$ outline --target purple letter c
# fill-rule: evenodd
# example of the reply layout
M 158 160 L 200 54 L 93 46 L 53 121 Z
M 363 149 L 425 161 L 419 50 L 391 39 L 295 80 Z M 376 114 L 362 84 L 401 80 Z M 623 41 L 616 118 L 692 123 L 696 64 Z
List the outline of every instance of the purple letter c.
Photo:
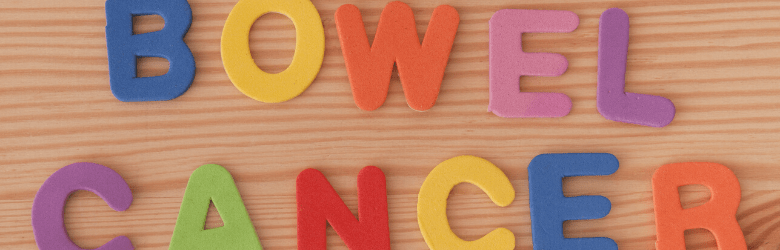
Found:
M 84 250 L 70 240 L 64 225 L 64 207 L 70 194 L 78 190 L 85 190 L 95 193 L 105 201 L 114 211 L 125 211 L 132 202 L 132 194 L 128 185 L 120 175 L 111 169 L 95 163 L 74 163 L 59 169 L 46 180 L 38 191 L 33 202 L 32 213 L 32 225 L 36 243 L 40 250 Z M 133 246 L 128 238 L 124 236 L 118 236 L 95 250 L 134 250 Z

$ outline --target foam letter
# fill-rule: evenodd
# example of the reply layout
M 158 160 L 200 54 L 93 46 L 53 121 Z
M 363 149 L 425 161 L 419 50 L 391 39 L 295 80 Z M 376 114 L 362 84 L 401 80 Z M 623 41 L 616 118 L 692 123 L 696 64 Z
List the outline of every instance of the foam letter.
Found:
M 495 204 L 501 207 L 509 206 L 515 197 L 514 188 L 504 173 L 492 163 L 484 159 L 473 156 L 459 156 L 442 162 L 433 169 L 426 178 L 419 192 L 417 209 L 418 215 L 418 223 L 422 234 L 427 244 L 431 250 L 457 249 L 480 249 L 509 250 L 515 248 L 515 238 L 512 232 L 504 228 L 497 228 L 476 241 L 464 241 L 453 233 L 449 225 L 446 213 L 447 199 L 453 187 L 460 183 L 467 182 L 475 185 L 482 189 Z
M 225 23 L 221 39 L 221 54 L 224 68 L 235 87 L 247 96 L 259 101 L 269 103 L 279 103 L 295 98 L 308 88 L 317 75 L 323 62 L 324 52 L 324 29 L 318 12 L 314 5 L 308 0 L 240 0 L 231 11 Z M 291 19 L 296 29 L 296 42 L 295 51 L 291 64 L 282 72 L 275 74 L 267 73 L 257 67 L 249 49 L 249 32 L 254 22 L 260 17 L 268 12 L 275 12 L 285 15 Z
M 32 225 L 36 243 L 40 250 L 84 250 L 71 241 L 66 231 L 64 223 L 64 207 L 70 194 L 78 190 L 85 190 L 95 193 L 107 203 L 114 211 L 123 211 L 129 208 L 132 202 L 132 194 L 128 185 L 120 175 L 109 168 L 97 164 L 84 162 L 71 164 L 60 169 L 50 176 L 43 184 L 34 198 L 32 210 Z M 134 250 L 133 245 L 126 236 L 118 236 L 95 250 Z
M 322 173 L 314 169 L 306 169 L 299 174 L 296 183 L 296 189 L 298 225 L 297 231 L 298 239 L 298 249 L 326 250 L 326 221 L 330 224 L 349 248 L 353 250 L 390 250 L 386 184 L 384 173 L 378 168 L 371 165 L 362 169 L 358 175 L 358 219 L 356 219 Z
M 399 77 L 403 87 L 407 103 L 413 110 L 424 111 L 430 109 L 437 99 L 444 73 L 460 19 L 457 11 L 452 6 L 442 5 L 435 8 L 423 41 L 420 46 L 414 15 L 411 8 L 402 2 L 395 1 L 387 4 L 381 15 L 373 43 L 370 47 L 360 11 L 353 5 L 345 4 L 338 8 L 335 15 L 335 20 L 355 103 L 360 109 L 370 111 L 379 108 L 386 100 L 393 66 L 393 62 L 397 64 Z
M 193 172 L 188 182 L 169 248 L 169 250 L 214 249 L 253 250 L 263 250 L 253 225 L 233 179 L 229 172 L 221 166 L 213 164 L 208 164 L 200 167 Z M 205 230 L 205 222 L 209 207 L 212 201 L 224 223 L 222 227 Z
M 489 21 L 490 30 L 489 59 L 490 97 L 488 110 L 501 117 L 513 118 L 526 117 L 560 117 L 565 116 L 571 111 L 572 103 L 569 97 L 561 93 L 529 93 L 520 91 L 518 80 L 521 76 L 560 76 L 565 72 L 569 63 L 563 55 L 550 53 L 527 53 L 522 51 L 522 43 L 521 38 L 523 33 L 535 33 L 546 32 L 564 33 L 571 32 L 576 29 L 579 23 L 578 15 L 569 11 L 504 9 L 496 12 Z
M 186 0 L 107 0 L 105 6 L 107 23 L 106 34 L 108 54 L 110 83 L 112 92 L 118 100 L 127 102 L 171 100 L 183 94 L 190 87 L 195 75 L 195 63 L 193 55 L 183 40 L 192 22 L 192 12 L 190 6 Z M 137 57 L 159 57 L 167 59 L 170 65 L 167 73 L 161 76 L 137 78 Z M 161 15 L 165 21 L 165 27 L 159 31 L 141 34 L 133 35 L 133 17 L 138 15 Z
M 597 102 L 597 109 L 603 117 L 615 121 L 655 127 L 664 127 L 672 121 L 675 115 L 675 105 L 668 99 L 658 96 L 625 92 L 625 81 L 629 36 L 629 19 L 627 14 L 619 8 L 611 8 L 601 14 L 599 32 Z
M 597 219 L 606 216 L 611 209 L 611 202 L 604 196 L 581 196 L 566 198 L 563 193 L 562 180 L 565 177 L 599 175 L 609 175 L 617 171 L 619 165 L 618 161 L 613 155 L 604 153 L 591 153 L 587 154 L 544 154 L 536 156 L 528 166 L 529 184 L 529 196 L 532 230 L 533 248 L 538 250 L 545 249 L 607 249 L 618 250 L 617 244 L 611 239 L 603 237 L 593 238 L 565 238 L 563 232 L 563 222 L 567 220 L 578 220 Z
M 743 233 L 736 219 L 736 214 L 741 198 L 741 192 L 738 180 L 731 170 L 722 165 L 713 163 L 677 163 L 661 166 L 652 177 L 653 189 L 653 196 L 657 234 L 656 248 L 660 250 L 685 249 L 684 231 L 688 229 L 701 228 L 709 230 L 716 240 L 718 249 L 739 250 L 747 249 Z M 692 184 L 700 184 L 709 188 L 711 192 L 711 200 L 702 205 L 683 210 L 679 196 L 678 187 Z

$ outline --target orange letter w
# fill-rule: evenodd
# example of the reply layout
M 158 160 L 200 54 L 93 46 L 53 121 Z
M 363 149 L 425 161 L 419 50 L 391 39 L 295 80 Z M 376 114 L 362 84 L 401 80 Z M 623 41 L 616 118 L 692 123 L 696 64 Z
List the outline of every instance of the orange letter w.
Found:
M 399 75 L 408 105 L 415 110 L 422 111 L 430 109 L 436 101 L 459 22 L 459 15 L 453 7 L 446 5 L 437 6 L 433 13 L 424 40 L 420 45 L 413 13 L 409 5 L 396 1 L 388 4 L 381 14 L 373 44 L 370 47 L 360 11 L 353 5 L 346 4 L 339 7 L 335 14 L 335 20 L 355 103 L 361 109 L 369 111 L 379 108 L 386 99 L 394 63 L 397 63 Z

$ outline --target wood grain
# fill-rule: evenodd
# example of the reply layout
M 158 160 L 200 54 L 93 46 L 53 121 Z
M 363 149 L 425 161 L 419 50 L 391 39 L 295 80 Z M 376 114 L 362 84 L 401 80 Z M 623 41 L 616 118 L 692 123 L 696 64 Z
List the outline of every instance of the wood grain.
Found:
M 566 195 L 598 194 L 610 198 L 614 208 L 605 219 L 566 222 L 566 237 L 612 237 L 623 250 L 654 249 L 655 231 L 650 176 L 663 164 L 693 161 L 711 161 L 729 166 L 740 180 L 744 196 L 737 215 L 750 249 L 778 249 L 780 245 L 780 23 L 780 0 L 608 1 L 562 0 L 540 1 L 473 1 L 457 0 L 405 1 L 414 9 L 421 38 L 435 6 L 449 3 L 460 12 L 461 22 L 436 107 L 421 113 L 407 107 L 398 79 L 394 76 L 386 104 L 372 113 L 359 110 L 353 102 L 333 18 L 337 6 L 349 3 L 360 7 L 371 38 L 385 1 L 353 1 L 315 0 L 325 28 L 326 48 L 322 70 L 310 88 L 293 100 L 277 104 L 260 103 L 241 94 L 228 79 L 222 66 L 219 47 L 222 27 L 236 0 L 190 0 L 195 20 L 185 40 L 195 55 L 198 73 L 190 90 L 175 100 L 164 102 L 122 103 L 110 93 L 106 51 L 104 1 L 4 1 L 0 8 L 0 239 L 2 249 L 36 249 L 30 221 L 31 203 L 39 187 L 50 174 L 68 164 L 85 161 L 102 164 L 119 172 L 133 189 L 134 203 L 128 211 L 116 213 L 92 193 L 77 191 L 66 207 L 66 226 L 73 240 L 82 247 L 94 248 L 121 234 L 129 237 L 137 249 L 167 249 L 188 176 L 200 165 L 212 163 L 224 165 L 233 175 L 265 249 L 296 249 L 295 176 L 305 168 L 321 169 L 352 210 L 356 211 L 356 174 L 366 165 L 379 166 L 387 175 L 392 248 L 397 249 L 427 249 L 416 222 L 416 193 L 429 171 L 441 161 L 466 153 L 489 159 L 508 175 L 518 194 L 513 204 L 504 208 L 496 207 L 476 186 L 458 185 L 449 199 L 448 216 L 457 235 L 473 241 L 497 227 L 506 227 L 517 235 L 517 249 L 532 249 L 526 168 L 533 157 L 542 153 L 583 152 L 607 152 L 619 157 L 621 168 L 612 176 L 567 178 L 564 183 Z M 572 114 L 558 119 L 503 119 L 488 112 L 488 20 L 495 11 L 506 8 L 570 10 L 578 14 L 581 22 L 576 32 L 561 34 L 525 34 L 523 47 L 526 51 L 561 53 L 571 62 L 568 70 L 562 77 L 525 77 L 520 80 L 523 92 L 562 92 L 573 98 Z M 678 108 L 675 120 L 667 127 L 659 129 L 608 121 L 597 112 L 595 104 L 598 20 L 600 13 L 611 7 L 622 7 L 631 17 L 627 91 L 670 97 Z M 250 39 L 254 58 L 262 69 L 279 72 L 291 62 L 295 40 L 292 23 L 282 15 L 267 15 L 254 24 Z M 686 235 L 689 249 L 716 249 L 712 236 L 706 230 L 690 230 Z M 686 205 L 706 203 L 709 191 L 699 187 L 681 188 Z M 163 74 L 168 69 L 165 60 L 141 60 L 141 74 Z M 162 22 L 153 18 L 138 18 L 137 33 L 159 29 Z M 341 239 L 329 228 L 328 249 L 346 249 Z M 208 227 L 220 226 L 217 216 L 212 210 Z

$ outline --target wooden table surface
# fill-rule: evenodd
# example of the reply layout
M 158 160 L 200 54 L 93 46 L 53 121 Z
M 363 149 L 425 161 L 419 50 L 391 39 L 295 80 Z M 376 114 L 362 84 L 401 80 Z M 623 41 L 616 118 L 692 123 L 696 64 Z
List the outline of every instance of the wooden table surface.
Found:
M 651 183 L 653 171 L 667 163 L 707 161 L 729 166 L 740 180 L 742 199 L 737 216 L 750 249 L 779 249 L 780 236 L 780 0 L 727 1 L 654 1 L 640 0 L 602 1 L 558 0 L 547 1 L 503 0 L 481 1 L 457 0 L 406 1 L 414 9 L 421 38 L 435 6 L 449 3 L 460 12 L 461 22 L 436 106 L 425 113 L 407 107 L 397 76 L 393 77 L 387 101 L 379 110 L 368 112 L 358 109 L 353 101 L 334 22 L 334 11 L 342 4 L 352 3 L 361 9 L 371 39 L 385 1 L 314 0 L 325 26 L 325 60 L 316 81 L 300 96 L 284 103 L 265 104 L 242 95 L 227 78 L 220 58 L 220 38 L 224 22 L 237 0 L 190 0 L 194 23 L 185 38 L 197 62 L 196 78 L 188 92 L 173 101 L 130 103 L 120 102 L 110 93 L 106 49 L 104 0 L 40 1 L 3 0 L 0 6 L 0 237 L 1 249 L 36 249 L 30 219 L 32 200 L 43 182 L 56 170 L 74 162 L 93 162 L 115 169 L 132 187 L 134 202 L 126 212 L 115 212 L 94 194 L 82 190 L 74 194 L 65 208 L 66 227 L 73 241 L 85 248 L 94 248 L 121 234 L 129 237 L 137 249 L 167 249 L 188 178 L 198 166 L 213 163 L 226 167 L 233 175 L 263 246 L 267 249 L 296 249 L 295 178 L 302 169 L 315 168 L 324 173 L 352 211 L 356 213 L 356 175 L 363 166 L 375 165 L 387 175 L 391 241 L 393 249 L 427 249 L 416 221 L 417 192 L 430 170 L 443 161 L 459 155 L 475 155 L 491 161 L 506 173 L 518 194 L 510 207 L 496 207 L 482 191 L 470 184 L 458 185 L 449 198 L 448 215 L 455 234 L 473 241 L 497 227 L 506 227 L 517 236 L 517 249 L 532 249 L 528 198 L 527 165 L 534 156 L 544 153 L 599 152 L 613 153 L 620 161 L 620 169 L 612 176 L 565 178 L 565 195 L 603 194 L 613 202 L 611 214 L 600 220 L 565 222 L 566 237 L 611 237 L 623 249 L 654 249 L 655 233 Z M 506 8 L 569 10 L 579 15 L 580 25 L 573 33 L 524 35 L 524 50 L 565 54 L 571 66 L 562 77 L 523 77 L 522 91 L 566 93 L 573 101 L 572 113 L 562 118 L 506 119 L 488 112 L 488 20 L 495 11 Z M 599 14 L 612 6 L 623 8 L 631 18 L 627 91 L 668 97 L 678 109 L 673 123 L 661 129 L 608 121 L 596 111 L 597 41 Z M 263 70 L 282 72 L 292 59 L 295 37 L 292 21 L 279 14 L 268 14 L 254 24 L 250 39 L 254 58 Z M 716 249 L 710 232 L 699 229 L 686 232 L 688 249 Z M 686 207 L 705 203 L 710 195 L 706 188 L 694 186 L 681 188 Z M 160 75 L 168 70 L 165 60 L 146 59 L 140 61 L 141 76 Z M 162 28 L 162 19 L 137 18 L 136 29 L 141 32 Z M 343 242 L 328 228 L 328 249 L 346 249 Z M 208 228 L 221 225 L 216 212 L 210 211 Z

